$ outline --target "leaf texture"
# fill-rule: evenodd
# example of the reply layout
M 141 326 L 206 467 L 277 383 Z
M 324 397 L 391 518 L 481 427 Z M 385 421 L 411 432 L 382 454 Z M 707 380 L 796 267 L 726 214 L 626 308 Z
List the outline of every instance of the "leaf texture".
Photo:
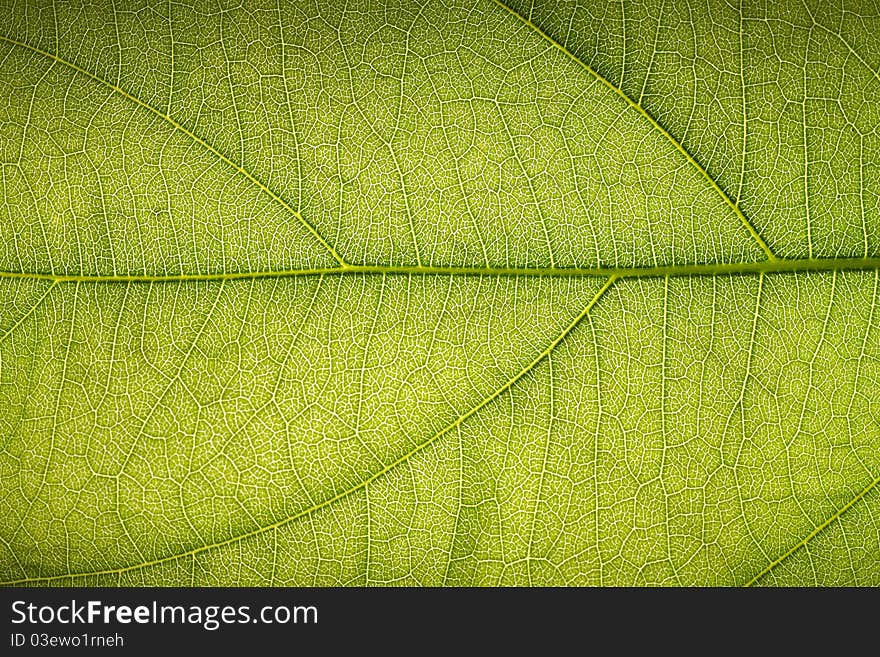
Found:
M 880 8 L 869 3 L 621 3 L 445 1 L 55 4 L 5 1 L 0 46 L 0 581 L 33 585 L 878 585 L 880 576 Z

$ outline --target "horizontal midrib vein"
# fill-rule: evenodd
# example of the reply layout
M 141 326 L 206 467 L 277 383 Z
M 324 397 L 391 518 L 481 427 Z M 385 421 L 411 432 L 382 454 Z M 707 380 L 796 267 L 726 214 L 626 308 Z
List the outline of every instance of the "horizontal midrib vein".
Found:
M 82 283 L 157 283 L 214 281 L 324 275 L 438 275 L 552 277 L 594 277 L 641 278 L 675 276 L 713 276 L 729 274 L 758 274 L 871 270 L 880 269 L 880 257 L 825 259 L 780 259 L 769 261 L 734 263 L 716 263 L 622 267 L 569 268 L 387 265 L 349 265 L 341 267 L 290 269 L 286 270 L 219 273 L 154 275 L 143 274 L 121 275 L 84 275 L 18 272 L 0 272 L 0 279 L 44 280 L 59 283 L 73 282 Z
M 281 520 L 223 540 L 180 553 L 156 559 L 148 562 L 107 570 L 28 578 L 7 582 L 0 582 L 0 586 L 18 585 L 36 582 L 58 581 L 74 578 L 117 574 L 134 571 L 191 556 L 242 541 L 289 524 L 331 505 L 363 489 L 401 465 L 451 431 L 503 394 L 538 365 L 565 339 L 593 308 L 599 300 L 618 278 L 612 275 L 603 284 L 583 309 L 549 344 L 516 374 L 494 391 L 442 429 L 424 441 L 416 445 L 405 454 L 357 484 L 323 501 Z

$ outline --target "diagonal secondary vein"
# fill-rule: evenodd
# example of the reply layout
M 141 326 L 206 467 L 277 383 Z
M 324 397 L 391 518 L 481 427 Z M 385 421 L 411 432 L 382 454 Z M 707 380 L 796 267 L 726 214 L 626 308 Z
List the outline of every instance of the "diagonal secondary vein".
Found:
M 703 166 L 648 112 L 638 103 L 581 59 L 527 18 L 500 0 L 492 0 L 499 6 L 508 12 L 537 33 L 553 47 L 559 50 L 572 61 L 584 69 L 588 74 L 617 95 L 641 115 L 679 152 L 685 157 L 689 164 L 695 168 L 732 210 L 768 259 L 773 262 L 777 257 L 737 205 L 709 174 Z
M 747 588 L 753 586 L 791 556 L 803 548 L 820 533 L 840 518 L 861 500 L 863 499 L 880 484 L 880 477 L 877 477 L 852 499 L 838 510 L 824 522 L 813 529 L 806 537 L 770 563 L 749 581 L 745 585 Z
M 206 149 L 257 187 L 285 210 L 297 219 L 320 244 L 340 265 L 344 265 L 345 261 L 336 251 L 301 214 L 241 165 L 234 162 L 208 142 L 189 130 L 169 115 L 161 111 L 118 86 L 83 68 L 55 54 L 24 42 L 0 35 L 0 41 L 4 41 L 12 45 L 26 49 L 50 59 L 88 77 L 160 118 L 168 123 L 183 134 Z
M 271 524 L 211 544 L 207 544 L 191 550 L 150 561 L 115 569 L 52 576 L 29 578 L 7 582 L 0 582 L 0 585 L 17 585 L 35 582 L 54 581 L 82 577 L 117 574 L 139 570 L 195 555 L 245 540 L 249 538 L 287 525 L 335 503 L 365 488 L 424 450 L 443 436 L 458 427 L 470 417 L 499 397 L 542 362 L 575 328 L 589 313 L 604 294 L 618 278 L 615 274 L 608 278 L 583 309 L 549 344 L 515 375 L 489 395 L 445 427 L 424 441 L 418 444 L 405 454 L 387 465 L 358 484 L 295 514 Z

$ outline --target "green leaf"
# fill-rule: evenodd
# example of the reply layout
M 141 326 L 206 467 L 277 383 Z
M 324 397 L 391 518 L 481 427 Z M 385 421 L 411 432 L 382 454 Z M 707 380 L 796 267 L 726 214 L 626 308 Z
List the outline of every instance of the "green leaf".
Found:
M 605 3 L 432 0 L 425 2 L 63 3 L 4 1 L 0 46 L 0 581 L 36 585 L 880 584 L 880 8 L 870 3 Z

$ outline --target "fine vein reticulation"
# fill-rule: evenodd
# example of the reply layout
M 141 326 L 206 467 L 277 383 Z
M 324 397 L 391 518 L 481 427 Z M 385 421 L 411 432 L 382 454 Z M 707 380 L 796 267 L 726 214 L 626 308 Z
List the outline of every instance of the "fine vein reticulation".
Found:
M 4 225 L 0 261 L 0 575 L 4 583 L 467 584 L 866 584 L 880 577 L 878 514 L 878 241 L 876 64 L 869 58 L 880 17 L 831 8 L 686 7 L 686 20 L 651 6 L 595 9 L 589 5 L 487 1 L 475 7 L 439 2 L 352 8 L 278 4 L 265 13 L 174 4 L 172 13 L 74 10 L 53 5 L 52 20 L 17 5 L 0 43 L 0 91 L 11 100 L 0 119 Z M 109 19 L 116 43 L 99 43 Z M 296 188 L 299 208 L 282 191 Z

